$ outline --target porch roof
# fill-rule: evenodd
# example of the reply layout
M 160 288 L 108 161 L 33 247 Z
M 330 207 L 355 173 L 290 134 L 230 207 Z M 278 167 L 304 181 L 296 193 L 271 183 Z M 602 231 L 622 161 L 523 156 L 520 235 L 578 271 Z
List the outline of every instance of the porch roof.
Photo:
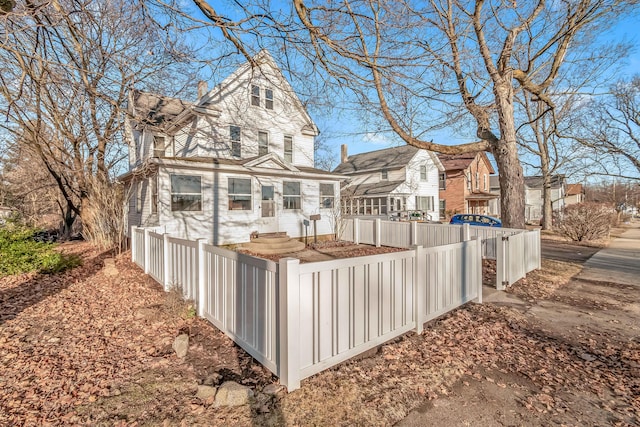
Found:
M 376 183 L 353 185 L 348 185 L 341 189 L 341 195 L 349 197 L 383 195 L 388 195 L 405 181 L 391 181 L 393 182 L 381 183 Z

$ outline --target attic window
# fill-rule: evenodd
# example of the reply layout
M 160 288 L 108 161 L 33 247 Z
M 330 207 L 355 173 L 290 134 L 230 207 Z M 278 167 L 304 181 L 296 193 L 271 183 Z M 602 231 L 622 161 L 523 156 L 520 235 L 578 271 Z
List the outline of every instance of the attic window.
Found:
M 423 181 L 427 181 L 427 169 L 426 165 L 421 165 L 420 168 L 420 180 Z
M 154 136 L 154 149 L 153 156 L 156 157 L 164 157 L 166 153 L 166 141 L 165 137 L 161 136 Z
M 387 169 L 383 169 L 381 172 L 381 180 L 388 180 L 388 171 Z
M 273 91 L 272 89 L 265 89 L 265 108 L 268 109 L 273 110 L 274 106 Z
M 252 85 L 251 88 L 251 105 L 254 106 L 260 106 L 260 87 L 256 85 Z

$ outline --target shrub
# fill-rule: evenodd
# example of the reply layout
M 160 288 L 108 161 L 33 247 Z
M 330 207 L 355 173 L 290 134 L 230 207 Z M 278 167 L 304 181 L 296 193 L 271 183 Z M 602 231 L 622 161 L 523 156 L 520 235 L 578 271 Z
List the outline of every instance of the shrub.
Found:
M 35 241 L 33 237 L 37 234 L 38 230 L 20 226 L 13 223 L 9 223 L 0 228 L 0 277 L 26 272 L 35 271 L 46 274 L 60 272 L 78 265 L 82 262 L 78 256 L 61 254 L 54 249 L 55 245 L 51 243 Z
M 582 203 L 568 206 L 563 210 L 562 214 L 556 223 L 556 229 L 558 233 L 574 241 L 588 241 L 606 237 L 610 231 L 611 225 L 615 216 L 611 208 L 605 205 L 596 203 Z

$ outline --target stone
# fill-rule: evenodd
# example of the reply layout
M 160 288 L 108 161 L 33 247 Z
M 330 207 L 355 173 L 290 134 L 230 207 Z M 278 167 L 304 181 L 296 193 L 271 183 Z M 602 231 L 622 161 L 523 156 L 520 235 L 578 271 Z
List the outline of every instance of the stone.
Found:
M 189 345 L 189 338 L 188 334 L 182 334 L 175 338 L 175 339 L 172 347 L 176 354 L 178 358 L 183 358 L 187 356 Z
M 222 377 L 219 373 L 214 373 L 210 375 L 209 375 L 204 379 L 203 384 L 209 386 L 218 385 Z
M 104 260 L 104 271 L 105 275 L 110 276 L 116 276 L 119 274 L 118 270 L 115 265 L 115 259 L 111 258 L 109 258 Z
M 261 391 L 265 394 L 270 395 L 275 395 L 279 394 L 285 390 L 285 386 L 278 384 L 273 383 L 264 387 L 263 391 Z
M 214 396 L 215 396 L 217 391 L 216 387 L 214 387 L 206 385 L 198 385 L 197 393 L 196 396 L 201 400 L 206 401 L 210 399 L 213 400 Z
M 253 396 L 253 391 L 249 388 L 232 381 L 227 381 L 220 386 L 215 397 L 215 407 L 228 406 L 239 406 L 248 404 Z

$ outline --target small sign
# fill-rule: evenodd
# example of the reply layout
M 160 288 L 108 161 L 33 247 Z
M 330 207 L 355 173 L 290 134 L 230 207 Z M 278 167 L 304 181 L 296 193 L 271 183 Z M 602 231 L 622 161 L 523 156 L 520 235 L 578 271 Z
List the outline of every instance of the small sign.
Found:
M 303 225 L 306 227 L 308 227 L 310 224 L 309 220 L 305 219 L 303 219 Z
M 310 219 L 315 221 L 316 220 L 321 220 L 321 216 L 320 214 L 316 214 L 314 215 L 310 215 Z

